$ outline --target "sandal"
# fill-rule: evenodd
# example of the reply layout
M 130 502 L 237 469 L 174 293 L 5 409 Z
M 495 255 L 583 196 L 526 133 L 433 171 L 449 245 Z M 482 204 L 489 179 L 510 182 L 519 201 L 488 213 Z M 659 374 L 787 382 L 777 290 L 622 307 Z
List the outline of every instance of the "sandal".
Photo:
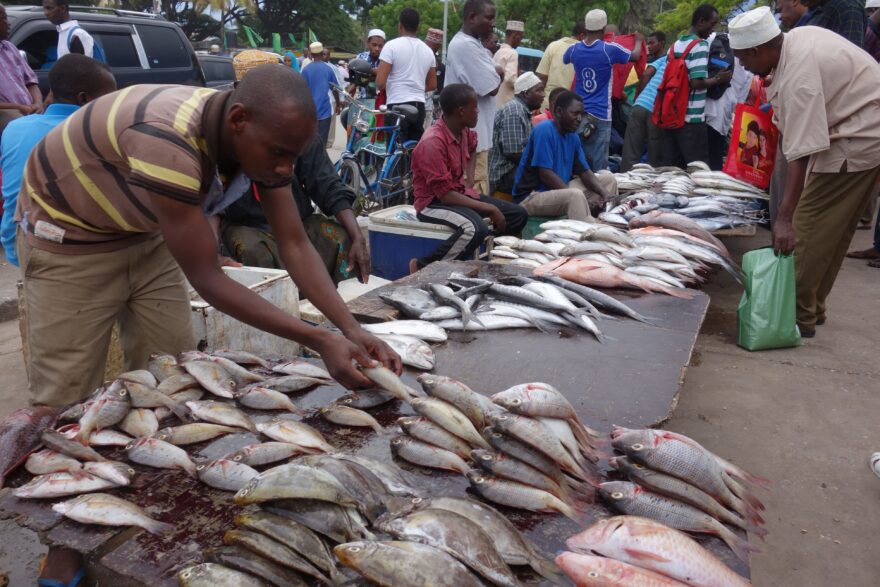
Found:
M 859 251 L 852 251 L 847 253 L 846 257 L 850 258 L 859 259 L 864 259 L 875 260 L 880 259 L 880 251 L 873 248 Z
M 36 583 L 42 587 L 77 587 L 84 578 L 86 573 L 85 568 L 80 568 L 75 574 L 72 580 L 66 584 L 60 581 L 61 580 L 39 578 Z

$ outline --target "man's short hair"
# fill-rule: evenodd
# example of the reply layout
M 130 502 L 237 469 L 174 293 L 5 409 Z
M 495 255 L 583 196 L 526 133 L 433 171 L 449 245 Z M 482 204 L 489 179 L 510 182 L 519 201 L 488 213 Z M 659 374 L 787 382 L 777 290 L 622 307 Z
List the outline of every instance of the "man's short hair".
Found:
M 692 16 L 691 26 L 696 26 L 700 21 L 711 20 L 714 15 L 719 12 L 712 4 L 702 4 L 695 9 Z
M 56 6 L 62 6 L 66 7 L 69 11 L 70 5 L 70 0 L 52 0 Z
M 470 85 L 456 83 L 446 85 L 442 91 L 439 98 L 441 109 L 444 115 L 450 116 L 458 109 L 465 106 L 478 97 L 475 91 Z
M 558 99 L 559 95 L 563 92 L 570 91 L 563 87 L 555 87 L 549 94 L 548 99 L 548 103 L 552 103 L 555 104 Z
M 586 33 L 586 27 L 583 19 L 581 18 L 576 21 L 572 29 L 572 36 L 575 37 L 582 35 Z
M 84 55 L 71 53 L 63 56 L 53 65 L 48 74 L 48 79 L 50 90 L 58 102 L 71 103 L 77 103 L 78 96 L 82 91 L 94 97 L 103 87 L 104 76 L 112 76 L 112 72 L 107 65 Z
M 462 19 L 465 20 L 473 13 L 477 13 L 483 11 L 486 5 L 494 5 L 493 0 L 467 0 L 462 9 Z
M 666 42 L 666 36 L 664 32 L 660 31 L 655 31 L 649 34 L 649 38 L 651 37 L 655 38 L 658 42 L 665 44 Z
M 407 7 L 400 12 L 399 18 L 399 22 L 403 29 L 411 33 L 416 33 L 418 30 L 420 22 L 420 14 L 415 8 Z
M 582 98 L 575 93 L 569 90 L 562 90 L 556 98 L 554 109 L 560 109 L 558 108 L 564 109 L 568 108 L 571 103 L 577 100 L 582 100 Z
M 256 120 L 268 120 L 274 118 L 283 107 L 292 107 L 305 116 L 315 118 L 316 109 L 307 83 L 304 78 L 290 67 L 280 64 L 264 64 L 251 69 L 238 83 L 231 98 L 231 103 L 241 103 Z

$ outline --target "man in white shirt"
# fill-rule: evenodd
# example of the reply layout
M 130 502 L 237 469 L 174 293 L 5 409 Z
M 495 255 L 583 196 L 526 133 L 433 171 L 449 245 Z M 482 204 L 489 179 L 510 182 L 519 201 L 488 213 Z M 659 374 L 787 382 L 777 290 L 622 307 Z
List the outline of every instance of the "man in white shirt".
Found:
M 57 60 L 69 53 L 77 53 L 94 58 L 94 41 L 91 35 L 78 25 L 78 21 L 71 19 L 69 12 L 70 5 L 69 0 L 43 0 L 42 5 L 45 17 L 56 27 L 58 32 L 57 53 Z
M 492 0 L 467 0 L 461 12 L 462 28 L 453 38 L 447 50 L 446 70 L 444 84 L 449 85 L 459 83 L 471 86 L 478 95 L 478 119 L 476 128 L 478 143 L 475 157 L 474 186 L 483 194 L 489 194 L 488 167 L 488 154 L 492 144 L 492 136 L 496 109 L 495 100 L 501 81 L 500 69 L 494 62 L 491 54 L 480 41 L 491 33 L 495 24 L 496 7 Z
M 420 139 L 424 130 L 425 108 L 425 92 L 436 89 L 436 64 L 434 52 L 417 36 L 420 20 L 420 16 L 417 10 L 407 7 L 400 12 L 398 31 L 400 36 L 386 43 L 380 54 L 380 61 L 376 79 L 377 89 L 386 89 L 386 103 L 389 107 L 406 104 L 417 108 L 419 115 L 417 123 L 405 129 L 400 138 L 404 141 Z

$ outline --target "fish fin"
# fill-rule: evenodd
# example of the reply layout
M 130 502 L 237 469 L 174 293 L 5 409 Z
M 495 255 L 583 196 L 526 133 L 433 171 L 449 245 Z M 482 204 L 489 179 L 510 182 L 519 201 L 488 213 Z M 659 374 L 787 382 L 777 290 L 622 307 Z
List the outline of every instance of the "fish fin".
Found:
M 763 489 L 769 489 L 771 484 L 770 480 L 766 478 L 751 474 L 740 467 L 718 456 L 713 454 L 714 458 L 730 477 L 746 482 Z
M 763 541 L 766 542 L 766 537 L 769 533 L 768 529 L 752 524 L 747 524 L 747 528 L 746 528 L 748 532 L 757 536 Z
M 625 548 L 623 549 L 632 559 L 639 561 L 650 561 L 664 563 L 672 562 L 669 559 L 653 553 L 633 548 Z
M 761 552 L 760 549 L 750 544 L 745 540 L 741 538 L 725 527 L 721 526 L 718 531 L 717 535 L 723 540 L 739 559 L 744 562 L 748 562 L 750 553 L 754 553 Z
M 749 506 L 755 510 L 762 511 L 766 509 L 763 503 L 746 488 L 744 487 L 735 480 L 727 473 L 722 470 L 722 478 L 732 493 L 740 499 L 746 502 Z
M 150 533 L 155 535 L 159 535 L 167 533 L 174 529 L 174 524 L 166 523 L 154 520 L 150 520 L 152 521 L 145 523 L 144 529 Z
M 562 585 L 566 584 L 565 575 L 554 562 L 545 559 L 532 552 L 528 564 L 535 572 L 549 581 L 552 585 Z

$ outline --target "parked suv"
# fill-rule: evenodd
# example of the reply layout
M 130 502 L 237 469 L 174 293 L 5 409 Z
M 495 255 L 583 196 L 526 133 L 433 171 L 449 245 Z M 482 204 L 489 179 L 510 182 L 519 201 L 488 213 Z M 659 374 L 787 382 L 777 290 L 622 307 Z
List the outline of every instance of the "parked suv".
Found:
M 71 18 L 77 20 L 80 26 L 92 35 L 104 50 L 107 65 L 111 68 L 120 88 L 138 83 L 165 84 L 205 85 L 204 75 L 191 45 L 180 27 L 157 15 L 113 9 L 71 6 Z M 6 5 L 10 29 L 9 40 L 24 53 L 30 66 L 37 74 L 44 95 L 48 93 L 48 70 L 55 61 L 58 34 L 54 26 L 45 17 L 41 7 Z

